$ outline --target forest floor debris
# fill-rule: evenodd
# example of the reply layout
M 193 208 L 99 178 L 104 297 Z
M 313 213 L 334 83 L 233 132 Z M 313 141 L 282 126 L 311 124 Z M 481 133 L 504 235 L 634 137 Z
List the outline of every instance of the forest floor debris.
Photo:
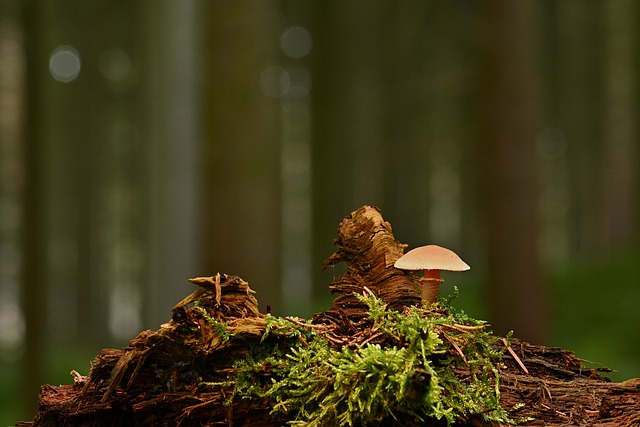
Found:
M 551 426 L 585 425 L 596 426 L 640 426 L 640 378 L 615 384 L 602 375 L 608 369 L 588 367 L 570 351 L 525 343 L 513 337 L 492 336 L 487 324 L 469 317 L 455 309 L 451 298 L 423 307 L 417 275 L 392 267 L 406 246 L 394 240 L 390 226 L 375 207 L 364 206 L 344 219 L 338 228 L 337 250 L 324 265 L 346 262 L 348 270 L 329 286 L 337 294 L 332 307 L 308 320 L 260 313 L 254 293 L 242 278 L 224 274 L 191 279 L 199 288 L 174 307 L 171 320 L 156 331 L 143 331 L 123 349 L 104 349 L 94 360 L 88 377 L 72 371 L 73 385 L 42 386 L 39 411 L 34 420 L 17 424 L 21 426 L 40 425 L 153 425 L 264 426 L 385 425 L 391 422 L 406 425 L 443 425 L 472 426 L 513 424 Z

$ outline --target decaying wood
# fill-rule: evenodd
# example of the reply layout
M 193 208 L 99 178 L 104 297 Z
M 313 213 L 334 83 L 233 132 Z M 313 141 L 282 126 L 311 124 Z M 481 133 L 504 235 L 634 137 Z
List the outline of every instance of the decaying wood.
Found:
M 534 426 L 563 426 L 576 425 L 599 426 L 638 426 L 640 421 L 640 379 L 629 380 L 621 383 L 614 383 L 599 373 L 611 371 L 605 368 L 586 368 L 583 361 L 567 350 L 534 345 L 512 339 L 511 344 L 522 361 L 529 371 L 528 375 L 522 372 L 513 358 L 506 354 L 503 359 L 507 365 L 507 369 L 501 370 L 501 404 L 505 407 L 511 407 L 519 402 L 527 403 L 517 414 L 521 416 L 535 418 L 535 420 L 524 424 Z
M 338 229 L 338 237 L 335 242 L 338 250 L 322 264 L 326 268 L 341 262 L 347 263 L 347 271 L 330 284 L 331 291 L 339 294 L 335 299 L 332 308 L 324 314 L 334 316 L 364 317 L 366 307 L 352 294 L 362 294 L 365 286 L 389 305 L 393 309 L 401 309 L 405 306 L 420 304 L 422 291 L 418 282 L 404 272 L 393 267 L 396 260 L 402 256 L 406 245 L 395 240 L 389 223 L 384 221 L 379 210 L 369 206 L 364 206 L 342 220 Z
M 272 403 L 261 400 L 233 399 L 234 361 L 245 358 L 250 348 L 259 346 L 266 327 L 265 315 L 259 312 L 257 302 L 248 284 L 239 277 L 221 274 L 190 280 L 200 287 L 174 307 L 171 320 L 156 331 L 143 331 L 123 349 L 105 349 L 94 359 L 89 376 L 84 377 L 73 371 L 73 384 L 56 387 L 47 385 L 41 388 L 39 412 L 33 421 L 17 423 L 22 426 L 43 425 L 92 426 L 140 425 L 169 426 L 181 425 L 234 426 L 280 426 L 289 421 L 284 416 L 270 414 Z M 501 405 L 506 408 L 525 403 L 513 416 L 535 418 L 524 426 L 640 426 L 640 378 L 614 384 L 601 375 L 602 371 L 586 368 L 583 361 L 567 350 L 538 346 L 512 339 L 507 343 L 529 373 L 526 373 L 509 351 L 504 353 L 500 377 Z M 325 268 L 340 262 L 347 263 L 347 271 L 330 284 L 330 289 L 337 294 L 331 309 L 314 315 L 312 324 L 293 317 L 290 321 L 324 335 L 334 347 L 374 344 L 385 346 L 399 345 L 393 338 L 378 331 L 365 315 L 366 308 L 352 293 L 373 293 L 395 309 L 420 304 L 421 294 L 417 275 L 392 268 L 407 246 L 394 240 L 391 228 L 376 208 L 365 206 L 344 219 L 338 229 L 337 250 L 325 263 Z M 445 325 L 448 332 L 471 332 L 479 326 Z M 464 353 L 443 329 L 441 333 L 464 360 Z M 468 375 L 468 371 L 453 369 L 460 376 Z M 474 420 L 471 425 L 482 425 Z

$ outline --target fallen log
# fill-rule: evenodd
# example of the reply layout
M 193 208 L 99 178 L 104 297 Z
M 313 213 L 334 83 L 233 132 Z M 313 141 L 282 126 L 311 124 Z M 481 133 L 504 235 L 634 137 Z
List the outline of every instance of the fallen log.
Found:
M 279 318 L 259 312 L 257 301 L 247 282 L 236 276 L 224 274 L 190 279 L 199 288 L 175 306 L 170 320 L 155 331 L 143 331 L 123 349 L 104 349 L 94 360 L 88 377 L 72 372 L 73 384 L 41 387 L 39 412 L 32 421 L 20 422 L 18 426 L 64 425 L 68 426 L 127 425 L 279 426 L 288 423 L 299 425 L 454 425 L 469 426 L 518 424 L 528 426 L 640 426 L 640 378 L 614 384 L 606 376 L 607 368 L 591 368 L 569 350 L 533 345 L 511 337 L 492 336 L 488 325 L 458 312 L 447 298 L 426 306 L 422 302 L 419 276 L 393 267 L 407 246 L 394 239 L 390 223 L 384 221 L 378 208 L 364 206 L 342 220 L 338 227 L 337 250 L 325 263 L 325 268 L 344 261 L 348 270 L 330 284 L 331 291 L 337 294 L 332 307 L 308 320 L 290 317 Z

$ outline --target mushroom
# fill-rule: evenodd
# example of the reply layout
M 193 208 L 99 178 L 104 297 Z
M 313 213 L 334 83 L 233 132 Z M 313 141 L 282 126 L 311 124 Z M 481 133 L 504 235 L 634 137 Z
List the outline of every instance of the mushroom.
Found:
M 434 303 L 439 291 L 439 286 L 444 280 L 440 278 L 440 274 L 441 270 L 452 271 L 465 271 L 470 269 L 470 266 L 465 263 L 457 254 L 450 250 L 436 245 L 428 245 L 413 249 L 405 254 L 396 261 L 394 265 L 396 268 L 404 270 L 424 270 L 424 276 L 419 279 L 423 282 L 422 297 L 423 303 Z

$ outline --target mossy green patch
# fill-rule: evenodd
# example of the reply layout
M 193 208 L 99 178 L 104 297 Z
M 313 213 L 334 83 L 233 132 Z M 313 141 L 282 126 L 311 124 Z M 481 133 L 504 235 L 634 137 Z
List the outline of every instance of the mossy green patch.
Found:
M 302 426 L 343 425 L 376 425 L 393 419 L 416 424 L 431 419 L 449 425 L 475 418 L 504 423 L 515 423 L 499 404 L 499 365 L 502 355 L 496 337 L 485 330 L 483 323 L 452 309 L 445 300 L 430 308 L 410 307 L 401 312 L 391 310 L 379 299 L 370 293 L 357 298 L 368 305 L 368 335 L 376 338 L 376 343 L 336 345 L 311 323 L 269 316 L 260 351 L 234 365 L 238 374 L 234 397 L 268 399 L 273 405 L 272 413 L 282 413 L 292 417 L 291 425 Z M 269 343 L 274 346 L 265 352 Z

